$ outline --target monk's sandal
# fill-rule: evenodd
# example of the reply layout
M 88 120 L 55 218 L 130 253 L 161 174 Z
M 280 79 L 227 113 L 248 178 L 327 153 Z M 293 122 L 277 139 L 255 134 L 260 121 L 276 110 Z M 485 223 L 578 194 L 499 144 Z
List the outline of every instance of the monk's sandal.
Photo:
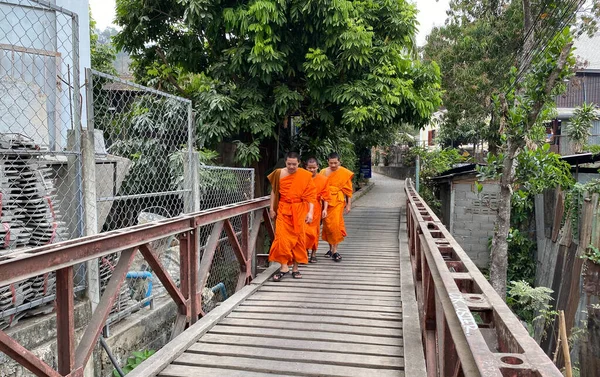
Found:
M 277 282 L 281 281 L 282 279 L 289 271 L 283 272 L 280 271 L 276 273 L 272 276 L 272 281 Z
M 324 256 L 327 258 L 331 258 L 332 256 L 332 252 L 330 249 Z
M 340 262 L 342 260 L 342 256 L 338 253 L 337 252 L 332 255 L 332 259 L 337 262 Z
M 296 271 L 292 272 L 292 277 L 295 279 L 302 279 L 302 275 L 301 275 L 300 271 Z

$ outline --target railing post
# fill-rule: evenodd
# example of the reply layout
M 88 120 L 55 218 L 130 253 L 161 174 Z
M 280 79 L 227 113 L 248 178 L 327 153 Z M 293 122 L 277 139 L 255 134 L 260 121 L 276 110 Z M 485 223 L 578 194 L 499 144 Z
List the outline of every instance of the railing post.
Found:
M 58 365 L 58 372 L 65 377 L 73 371 L 75 362 L 74 318 L 73 266 L 70 266 L 56 271 L 56 310 Z
M 190 324 L 193 325 L 198 320 L 199 314 L 203 310 L 201 309 L 202 301 L 202 292 L 198 292 L 198 281 L 199 259 L 199 252 L 198 248 L 199 244 L 199 228 L 195 227 L 189 234 L 189 286 L 191 303 L 191 319 Z

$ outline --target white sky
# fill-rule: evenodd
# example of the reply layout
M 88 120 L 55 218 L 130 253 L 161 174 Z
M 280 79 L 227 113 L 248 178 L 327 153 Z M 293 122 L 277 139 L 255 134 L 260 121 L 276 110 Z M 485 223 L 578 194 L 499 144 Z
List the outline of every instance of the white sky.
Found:
M 449 0 L 412 0 L 416 3 L 419 10 L 418 19 L 420 25 L 417 40 L 419 47 L 425 43 L 425 38 L 429 33 L 433 26 L 440 26 L 444 23 L 446 16 L 445 12 L 448 7 Z M 97 27 L 102 30 L 111 25 L 115 16 L 115 0 L 89 0 L 93 18 L 97 21 Z

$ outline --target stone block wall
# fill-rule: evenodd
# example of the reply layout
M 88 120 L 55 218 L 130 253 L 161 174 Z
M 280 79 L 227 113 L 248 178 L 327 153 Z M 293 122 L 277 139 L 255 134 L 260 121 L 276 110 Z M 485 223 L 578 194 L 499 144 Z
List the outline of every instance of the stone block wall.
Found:
M 451 217 L 450 231 L 456 240 L 479 268 L 489 268 L 489 255 L 488 244 L 489 240 L 493 235 L 498 204 L 499 186 L 495 183 L 484 183 L 482 193 L 477 193 L 474 183 L 470 182 L 453 183 L 454 199 L 454 206 Z

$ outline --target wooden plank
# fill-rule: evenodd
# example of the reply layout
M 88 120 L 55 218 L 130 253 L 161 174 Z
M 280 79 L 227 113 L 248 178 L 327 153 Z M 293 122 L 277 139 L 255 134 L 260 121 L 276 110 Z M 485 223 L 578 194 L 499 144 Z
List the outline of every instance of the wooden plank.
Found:
M 324 295 L 330 297 L 344 298 L 361 297 L 377 297 L 383 300 L 389 299 L 396 300 L 400 298 L 400 292 L 384 292 L 371 290 L 353 291 L 345 292 L 347 291 L 335 291 L 330 289 L 316 288 L 315 289 L 299 287 L 287 286 L 274 284 L 272 285 L 266 285 L 261 288 L 260 292 L 294 293 L 303 293 L 307 295 Z M 353 294 L 350 292 L 356 292 Z
M 276 300 L 287 299 L 296 300 L 308 303 L 329 303 L 346 304 L 344 303 L 361 305 L 382 306 L 388 307 L 396 305 L 400 307 L 401 303 L 400 298 L 392 299 L 383 299 L 372 297 L 355 296 L 351 297 L 340 297 L 337 295 L 318 295 L 302 293 L 287 293 L 282 298 L 281 292 L 262 292 L 262 290 L 254 294 L 252 298 L 264 300 Z
M 159 374 L 160 377 L 190 377 L 207 376 L 230 377 L 272 377 L 275 375 L 268 372 L 264 373 L 258 372 L 252 372 L 244 370 L 225 369 L 216 367 L 205 367 L 182 365 L 170 365 Z M 287 375 L 277 373 L 280 376 L 285 376 Z
M 399 319 L 393 320 L 379 320 L 364 318 L 358 318 L 335 316 L 318 316 L 300 315 L 289 313 L 251 313 L 242 311 L 238 312 L 233 311 L 227 318 L 232 319 L 267 320 L 293 322 L 296 323 L 305 323 L 318 325 L 323 324 L 328 324 L 350 326 L 364 326 L 381 328 L 398 329 L 402 329 L 402 323 Z
M 332 303 L 325 299 L 321 302 L 311 302 L 291 300 L 286 297 L 285 299 L 277 301 L 272 301 L 262 300 L 259 298 L 251 297 L 241 304 L 239 308 L 249 306 L 254 307 L 279 308 L 283 307 L 292 309 L 295 308 L 308 308 L 326 310 L 338 310 L 373 313 L 401 313 L 402 309 L 399 305 L 395 306 L 377 306 L 342 302 L 343 303 Z
M 306 340 L 283 338 L 275 338 L 248 336 L 217 334 L 208 333 L 198 341 L 202 343 L 240 345 L 249 346 L 268 347 L 292 350 L 303 350 L 337 352 L 342 352 L 353 358 L 353 354 L 379 356 L 392 356 L 397 357 L 403 354 L 403 347 L 395 346 L 346 343 L 342 345 L 338 342 Z
M 304 323 L 295 322 L 280 320 L 257 320 L 232 318 L 228 317 L 220 321 L 220 325 L 230 326 L 255 327 L 266 327 L 274 329 L 288 330 L 305 330 L 309 328 L 313 331 L 361 335 L 367 335 L 387 337 L 393 337 L 400 338 L 402 335 L 402 329 L 395 329 L 363 326 L 343 325 L 316 323 L 312 323 L 308 326 Z
M 401 338 L 397 338 L 367 335 L 359 335 L 347 333 L 343 333 L 321 332 L 311 327 L 309 331 L 306 327 L 301 330 L 287 329 L 284 331 L 278 328 L 269 328 L 271 327 L 262 328 L 247 326 L 227 326 L 219 324 L 212 329 L 209 333 L 216 334 L 243 335 L 267 338 L 294 339 L 317 341 L 328 341 L 346 344 L 347 343 L 382 345 L 402 347 L 403 343 Z M 266 320 L 265 325 L 270 325 Z
M 252 283 L 236 293 L 189 328 L 169 343 L 168 347 L 164 347 L 128 374 L 128 377 L 154 377 L 200 338 L 204 334 L 213 328 L 219 320 L 225 317 L 250 295 L 255 292 L 266 279 L 279 269 L 279 264 L 274 264 L 256 278 Z
M 392 280 L 398 281 L 399 277 L 399 273 L 391 273 L 375 274 L 367 271 L 361 272 L 354 272 L 350 273 L 344 270 L 340 269 L 333 269 L 320 271 L 316 270 L 312 270 L 305 268 L 301 265 L 300 270 L 305 277 L 310 278 L 318 278 L 342 280 L 345 279 L 350 279 L 354 280 L 354 278 L 364 280 L 369 280 L 376 281 L 377 279 Z
M 337 317 L 368 319 L 396 321 L 400 321 L 402 317 L 401 312 L 399 311 L 395 313 L 380 313 L 367 311 L 320 309 L 297 307 L 276 307 L 254 306 L 244 305 L 237 308 L 234 313 L 249 313 L 296 314 L 308 316 L 309 320 L 312 320 L 311 316 L 320 317 L 333 317 L 335 321 Z
M 364 269 L 372 272 L 385 271 L 389 273 L 398 271 L 399 269 L 397 265 L 396 266 L 397 259 L 389 259 L 390 263 L 372 264 L 365 263 L 361 258 L 364 258 L 364 254 L 362 257 L 358 255 L 354 258 L 351 254 L 346 253 L 342 255 L 345 257 L 341 262 L 336 262 L 330 259 L 318 260 L 318 263 L 306 265 L 309 270 L 343 270 L 345 269 L 362 271 Z
M 308 363 L 336 365 L 356 367 L 366 367 L 374 369 L 394 369 L 398 370 L 402 368 L 404 364 L 404 360 L 398 356 L 393 357 L 387 356 L 374 356 L 358 354 L 349 355 L 344 353 L 344 350 L 338 350 L 334 352 L 328 351 L 300 350 L 293 350 L 262 346 L 250 347 L 238 345 L 232 345 L 197 343 L 188 348 L 188 353 L 194 353 L 206 355 L 211 355 L 253 358 L 259 360 L 275 360 Z
M 370 292 L 376 291 L 381 292 L 394 292 L 399 293 L 400 289 L 399 286 L 373 285 L 342 284 L 336 283 L 321 283 L 313 281 L 311 282 L 307 282 L 302 279 L 290 280 L 292 279 L 285 279 L 280 282 L 270 282 L 265 284 L 265 286 L 270 286 L 274 285 L 281 286 L 286 286 L 296 288 L 321 289 L 326 289 L 333 290 L 338 292 L 343 291 L 361 292 L 365 291 Z
M 314 275 L 308 274 L 304 271 L 301 271 L 303 276 L 302 283 L 313 283 L 328 284 L 332 283 L 345 284 L 350 284 L 372 286 L 388 286 L 395 287 L 400 291 L 399 278 L 381 278 L 371 279 L 365 276 L 359 276 L 352 278 L 345 276 L 341 276 L 337 278 L 326 275 Z M 283 279 L 282 284 L 290 280 L 287 279 Z
M 371 369 L 333 365 L 323 364 L 317 364 L 261 359 L 258 363 L 256 359 L 250 358 L 223 356 L 203 355 L 188 353 L 184 353 L 173 363 L 188 366 L 212 366 L 217 365 L 231 369 L 266 373 L 276 371 L 279 373 L 290 373 L 299 374 L 305 376 L 358 377 L 364 377 L 367 375 L 371 377 L 396 377 L 403 375 L 403 371 L 386 369 Z

